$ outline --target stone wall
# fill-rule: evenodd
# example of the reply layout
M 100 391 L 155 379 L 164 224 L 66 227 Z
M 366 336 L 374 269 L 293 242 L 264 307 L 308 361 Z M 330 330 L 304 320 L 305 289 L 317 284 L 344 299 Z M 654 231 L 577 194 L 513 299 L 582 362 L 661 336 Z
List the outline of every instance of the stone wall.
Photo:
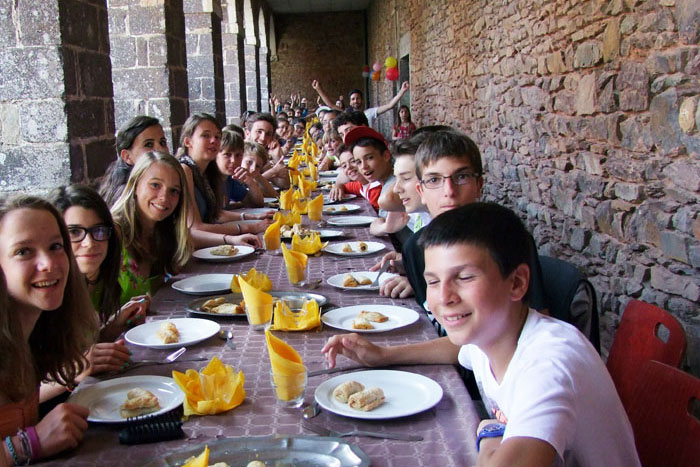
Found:
M 406 13 L 400 29 L 410 30 L 412 109 L 417 124 L 450 123 L 469 133 L 480 146 L 487 170 L 484 199 L 500 202 L 520 212 L 536 238 L 540 252 L 570 260 L 588 272 L 597 290 L 601 307 L 604 345 L 609 347 L 619 315 L 632 297 L 647 301 L 671 311 L 683 324 L 689 339 L 688 355 L 693 371 L 700 374 L 700 246 L 692 228 L 698 222 L 700 183 L 700 113 L 697 103 L 700 92 L 700 3 L 694 0 L 589 0 L 457 1 L 397 0 L 398 11 Z M 395 36 L 383 34 L 382 29 L 391 19 L 386 2 L 374 1 L 369 12 L 370 51 L 382 52 L 396 49 Z
M 311 86 L 312 79 L 318 79 L 329 96 L 336 98 L 343 94 L 348 102 L 347 93 L 353 88 L 364 89 L 364 80 L 362 76 L 362 67 L 365 63 L 364 44 L 364 12 L 346 12 L 340 13 L 275 15 L 278 60 L 270 63 L 271 87 L 270 95 L 275 95 L 284 101 L 293 93 L 297 93 L 308 98 L 310 107 L 314 108 L 317 94 Z

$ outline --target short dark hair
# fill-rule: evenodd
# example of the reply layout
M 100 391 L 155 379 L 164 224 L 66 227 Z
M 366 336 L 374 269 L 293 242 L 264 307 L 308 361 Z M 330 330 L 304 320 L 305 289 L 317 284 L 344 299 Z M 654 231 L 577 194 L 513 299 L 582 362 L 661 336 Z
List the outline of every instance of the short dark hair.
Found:
M 232 123 L 227 125 L 222 128 L 222 133 L 225 131 L 233 132 L 238 133 L 241 137 L 245 137 L 245 133 L 243 128 L 240 126 Z
M 416 173 L 419 179 L 421 178 L 423 169 L 428 165 L 446 157 L 454 157 L 468 161 L 475 173 L 482 177 L 483 169 L 480 151 L 477 145 L 465 134 L 453 129 L 449 130 L 438 130 L 429 135 L 420 145 L 415 155 Z
M 475 202 L 444 212 L 431 221 L 429 225 L 423 230 L 418 241 L 419 246 L 425 249 L 438 246 L 447 247 L 466 244 L 485 249 L 497 265 L 503 278 L 508 277 L 519 265 L 524 264 L 530 265 L 532 261 L 531 237 L 520 218 L 511 210 L 495 203 L 485 202 Z M 526 302 L 528 294 L 523 298 Z
M 239 132 L 226 129 L 228 126 L 222 130 L 221 138 L 220 151 L 242 151 L 244 144 L 244 137 Z
M 331 125 L 333 129 L 337 131 L 338 128 L 343 125 L 349 123 L 359 126 L 369 126 L 368 120 L 364 112 L 360 111 L 347 111 L 341 113 L 333 120 Z
M 385 143 L 375 138 L 367 137 L 363 137 L 349 145 L 349 149 L 352 153 L 355 147 L 371 147 L 377 150 L 382 154 L 388 149 Z
M 246 120 L 246 124 L 249 131 L 255 122 L 260 121 L 265 121 L 271 124 L 274 130 L 278 129 L 277 128 L 277 123 L 273 116 L 269 113 L 257 112 L 259 113 L 253 113 L 248 116 Z
M 352 89 L 348 94 L 349 99 L 353 94 L 359 94 L 362 99 L 363 95 L 363 92 L 358 89 Z
M 156 118 L 144 115 L 138 115 L 128 121 L 120 127 L 116 135 L 116 147 L 118 155 L 123 149 L 130 149 L 138 135 L 148 128 L 155 125 L 160 125 L 160 121 Z

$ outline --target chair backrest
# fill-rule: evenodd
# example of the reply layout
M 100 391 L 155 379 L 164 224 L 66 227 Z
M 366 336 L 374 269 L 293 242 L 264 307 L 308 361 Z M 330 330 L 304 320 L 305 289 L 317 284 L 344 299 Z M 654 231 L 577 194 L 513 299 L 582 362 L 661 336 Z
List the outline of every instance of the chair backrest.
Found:
M 645 361 L 655 360 L 677 368 L 683 360 L 686 348 L 686 339 L 685 332 L 680 324 L 672 315 L 660 308 L 642 301 L 633 300 L 628 303 L 625 309 L 611 348 L 607 362 L 607 366 L 625 408 L 628 408 L 632 396 L 638 389 L 638 384 L 647 384 L 640 380 L 638 375 L 639 369 Z
M 551 316 L 576 326 L 591 342 L 600 353 L 599 323 L 596 293 L 592 285 L 575 265 L 563 260 L 542 255 L 539 255 L 538 260 L 540 270 L 537 271 L 538 264 L 531 266 L 532 271 L 531 284 L 540 283 L 539 287 L 532 285 L 531 290 L 531 305 L 538 310 L 546 309 Z M 539 274 L 539 278 L 535 277 Z
M 700 420 L 688 410 L 700 400 L 700 379 L 665 364 L 649 360 L 636 369 L 643 384 L 632 396 L 628 412 L 642 466 L 647 467 L 661 466 L 666 467 L 700 465 Z

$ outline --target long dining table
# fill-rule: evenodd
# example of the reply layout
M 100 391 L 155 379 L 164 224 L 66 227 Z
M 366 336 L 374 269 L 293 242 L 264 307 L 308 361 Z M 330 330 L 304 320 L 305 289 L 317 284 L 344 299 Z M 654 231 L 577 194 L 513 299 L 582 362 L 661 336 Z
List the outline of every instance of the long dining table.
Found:
M 270 380 L 270 365 L 264 332 L 251 330 L 245 317 L 219 318 L 211 316 L 224 329 L 233 331 L 234 350 L 216 336 L 189 347 L 182 358 L 217 356 L 222 362 L 244 372 L 246 397 L 241 405 L 227 412 L 208 416 L 191 416 L 184 423 L 185 439 L 127 446 L 119 443 L 118 432 L 124 425 L 91 423 L 81 444 L 75 449 L 64 453 L 42 464 L 81 466 L 141 465 L 181 450 L 196 447 L 203 449 L 205 444 L 225 438 L 315 436 L 303 427 L 301 410 L 284 407 L 277 402 Z M 376 466 L 419 466 L 423 465 L 462 466 L 476 465 L 477 454 L 475 436 L 479 415 L 456 368 L 451 365 L 394 366 L 390 369 L 416 373 L 430 378 L 441 386 L 444 395 L 436 406 L 416 414 L 392 419 L 372 420 L 344 417 L 324 410 L 312 420 L 315 424 L 341 431 L 355 429 L 416 434 L 423 437 L 422 441 L 403 441 L 362 437 L 345 437 L 342 441 L 358 446 Z M 328 302 L 322 310 L 360 304 L 384 304 L 406 307 L 418 311 L 420 318 L 412 324 L 386 332 L 364 335 L 378 345 L 406 344 L 437 338 L 436 331 L 412 298 L 394 299 L 380 296 L 377 291 L 349 291 L 332 287 L 325 280 L 335 274 L 366 270 L 393 248 L 389 238 L 371 236 L 368 227 L 329 227 L 344 231 L 342 242 L 359 240 L 381 242 L 386 249 L 368 256 L 346 257 L 325 253 L 309 257 L 309 279 L 322 279 L 321 285 L 312 292 L 327 296 Z M 300 291 L 289 284 L 282 256 L 259 251 L 249 257 L 235 262 L 210 263 L 193 258 L 182 272 L 170 281 L 207 273 L 244 273 L 252 267 L 269 275 L 275 291 Z M 322 325 L 322 329 L 302 332 L 273 332 L 298 351 L 310 372 L 326 366 L 321 350 L 329 337 L 345 331 Z M 166 285 L 153 296 L 148 321 L 187 317 L 186 305 L 199 297 L 183 294 Z M 134 368 L 114 377 L 145 375 L 171 376 L 174 369 L 184 373 L 189 367 L 200 371 L 208 362 L 176 362 L 171 364 Z M 171 352 L 130 345 L 134 360 L 163 358 Z M 313 402 L 315 389 L 324 381 L 341 373 L 309 377 L 304 396 L 306 405 Z M 356 214 L 375 216 L 374 210 L 362 198 L 350 202 L 362 207 Z M 338 360 L 338 366 L 351 368 L 358 365 L 342 356 Z

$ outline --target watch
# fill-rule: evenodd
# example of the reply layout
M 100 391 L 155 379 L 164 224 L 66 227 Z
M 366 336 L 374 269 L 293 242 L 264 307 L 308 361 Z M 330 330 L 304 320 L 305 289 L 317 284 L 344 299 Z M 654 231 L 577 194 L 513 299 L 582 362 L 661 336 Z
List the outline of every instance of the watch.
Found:
M 506 425 L 501 423 L 492 423 L 484 426 L 480 431 L 477 436 L 477 442 L 476 440 L 477 448 L 478 453 L 480 446 L 480 441 L 485 438 L 503 437 L 505 431 Z

